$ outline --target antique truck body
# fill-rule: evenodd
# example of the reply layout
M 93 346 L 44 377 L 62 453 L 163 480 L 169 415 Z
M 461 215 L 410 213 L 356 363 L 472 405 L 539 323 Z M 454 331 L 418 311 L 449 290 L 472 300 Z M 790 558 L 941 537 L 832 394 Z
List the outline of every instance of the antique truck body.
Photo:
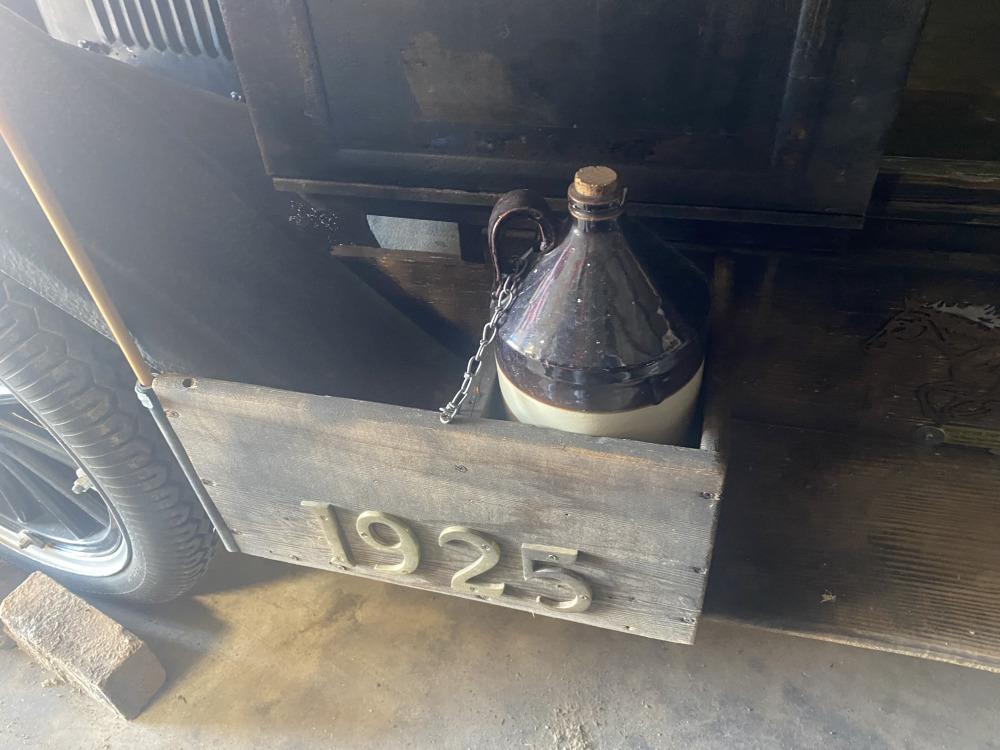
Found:
M 701 616 L 1000 670 L 1000 545 L 1000 240 L 993 70 L 986 62 L 976 74 L 952 59 L 957 37 L 977 24 L 985 37 L 1000 18 L 972 21 L 971 2 L 931 10 L 918 0 L 480 3 L 362 1 L 42 2 L 0 10 L 0 103 L 31 162 L 0 155 L 0 374 L 9 415 L 0 427 L 0 553 L 96 592 L 161 600 L 187 591 L 207 564 L 215 535 L 230 550 L 406 585 L 669 641 L 691 643 Z M 486 219 L 501 193 L 531 187 L 563 211 L 565 185 L 578 165 L 609 163 L 629 186 L 630 213 L 686 254 L 712 281 L 711 337 L 697 423 L 682 446 L 572 435 L 508 421 L 498 404 L 494 371 L 484 366 L 462 418 L 443 426 L 435 413 L 454 390 L 489 312 L 492 277 L 483 259 Z M 141 405 L 102 315 L 22 177 L 37 167 L 155 377 Z M 506 241 L 523 249 L 533 237 L 516 227 Z M 32 421 L 28 437 L 18 437 L 16 417 Z M 987 59 L 991 44 L 963 40 Z

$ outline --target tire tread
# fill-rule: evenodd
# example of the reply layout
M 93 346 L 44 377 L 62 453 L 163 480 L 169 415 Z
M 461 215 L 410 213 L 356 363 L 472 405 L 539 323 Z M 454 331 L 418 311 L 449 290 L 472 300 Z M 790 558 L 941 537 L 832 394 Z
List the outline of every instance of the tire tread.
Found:
M 0 280 L 0 377 L 73 453 L 109 498 L 127 530 L 133 550 L 132 559 L 124 572 L 103 579 L 46 571 L 77 589 L 147 601 L 166 601 L 187 592 L 206 570 L 215 548 L 214 530 L 149 414 L 135 396 L 130 373 L 116 345 L 11 280 Z

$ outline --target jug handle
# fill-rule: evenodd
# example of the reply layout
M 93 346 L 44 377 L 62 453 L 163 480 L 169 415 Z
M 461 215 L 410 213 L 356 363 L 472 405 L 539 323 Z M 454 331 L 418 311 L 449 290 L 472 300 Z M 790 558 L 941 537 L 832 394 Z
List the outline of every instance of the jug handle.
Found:
M 501 284 L 502 278 L 498 246 L 501 228 L 508 219 L 519 217 L 526 218 L 535 223 L 540 233 L 539 251 L 543 253 L 551 249 L 556 243 L 556 225 L 554 216 L 547 202 L 540 194 L 528 189 L 520 189 L 505 193 L 494 206 L 488 224 L 487 234 L 490 257 L 496 277 L 497 288 Z

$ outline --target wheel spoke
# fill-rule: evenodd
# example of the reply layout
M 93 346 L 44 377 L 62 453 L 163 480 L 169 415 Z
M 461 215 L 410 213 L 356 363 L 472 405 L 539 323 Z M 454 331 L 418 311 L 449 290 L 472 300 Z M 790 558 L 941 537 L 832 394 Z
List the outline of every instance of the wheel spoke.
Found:
M 76 463 L 48 434 L 43 432 L 37 433 L 29 428 L 36 426 L 30 422 L 19 418 L 13 414 L 0 415 L 0 438 L 7 438 L 20 444 L 37 451 L 62 464 L 71 468 L 76 468 Z
M 63 466 L 53 466 L 47 463 L 46 458 L 35 454 L 21 446 L 8 443 L 5 447 L 11 457 L 63 497 L 72 505 L 85 513 L 100 524 L 104 524 L 107 519 L 107 514 L 102 503 L 84 493 L 78 494 L 73 492 L 67 475 Z
M 4 515 L 11 520 L 23 524 L 27 523 L 33 516 L 30 510 L 17 493 L 10 491 L 10 488 L 16 480 L 9 476 L 8 472 L 0 466 L 0 472 L 6 479 L 0 487 L 0 515 Z M 9 509 L 9 514 L 3 512 L 3 508 Z
M 71 570 L 80 567 L 87 555 L 102 555 L 121 548 L 121 537 L 112 513 L 100 493 L 92 488 L 78 494 L 73 491 L 80 469 L 72 454 L 9 392 L 5 392 L 0 383 L 0 527 L 9 532 L 26 532 L 39 540 L 40 547 L 31 554 L 43 554 L 65 562 Z
M 44 508 L 36 502 L 33 495 L 4 465 L 0 464 L 0 485 L 6 504 L 13 509 L 16 520 L 21 523 L 30 522 L 36 519 L 39 515 L 45 513 Z
M 102 526 L 107 524 L 109 519 L 109 513 L 103 501 L 99 499 L 95 492 L 89 491 L 78 494 L 71 492 L 63 493 L 73 504 L 84 512 L 92 519 Z
M 11 457 L 0 454 L 0 463 L 22 486 L 35 502 L 43 508 L 77 540 L 83 539 L 93 531 L 93 523 L 83 511 L 75 505 L 64 506 L 53 497 L 45 484 L 41 482 L 24 467 L 14 461 Z

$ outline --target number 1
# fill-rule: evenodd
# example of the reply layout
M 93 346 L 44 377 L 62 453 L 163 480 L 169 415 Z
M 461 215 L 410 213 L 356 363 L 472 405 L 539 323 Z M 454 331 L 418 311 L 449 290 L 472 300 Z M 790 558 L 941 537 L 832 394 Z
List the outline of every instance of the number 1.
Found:
M 302 501 L 301 506 L 312 511 L 319 521 L 331 553 L 331 564 L 343 568 L 353 567 L 354 563 L 348 546 L 337 518 L 335 507 L 331 504 L 314 501 Z

